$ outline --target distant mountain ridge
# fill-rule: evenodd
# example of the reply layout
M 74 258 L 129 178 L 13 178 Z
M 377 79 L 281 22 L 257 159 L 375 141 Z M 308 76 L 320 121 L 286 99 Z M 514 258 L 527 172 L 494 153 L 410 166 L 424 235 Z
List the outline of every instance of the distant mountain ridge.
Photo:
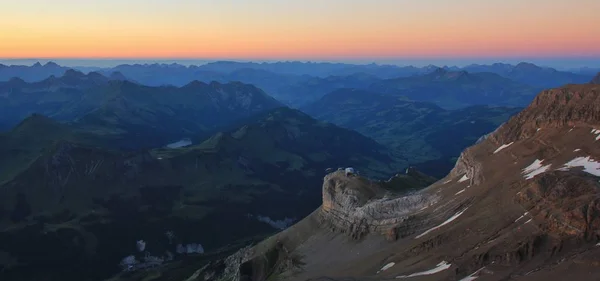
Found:
M 0 65 L 0 81 L 7 81 L 13 78 L 17 77 L 25 81 L 30 82 L 40 81 L 47 78 L 52 75 L 59 76 L 63 75 L 65 71 L 71 68 L 60 66 L 53 62 L 49 62 L 43 65 L 38 62 L 31 66 L 17 65 L 5 66 L 7 65 Z
M 495 73 L 518 82 L 538 87 L 547 88 L 556 87 L 567 84 L 579 84 L 587 82 L 591 77 L 585 74 L 574 73 L 566 71 L 559 71 L 553 68 L 545 67 L 541 67 L 531 63 L 522 62 L 516 65 L 501 64 L 483 65 L 473 65 L 465 67 L 464 69 L 471 72 L 488 72 Z
M 497 74 L 485 72 L 477 73 L 470 73 L 466 71 L 450 71 L 442 68 L 438 68 L 432 72 L 423 75 L 383 80 L 373 84 L 368 89 L 372 91 L 390 95 L 407 97 L 412 100 L 433 102 L 444 108 L 457 108 L 474 105 L 517 106 L 522 106 L 529 103 L 539 89 L 510 80 Z
M 207 83 L 214 81 L 224 83 L 237 81 L 257 86 L 287 105 L 295 107 L 300 107 L 317 99 L 328 92 L 342 88 L 368 89 L 370 84 L 376 84 L 381 80 L 401 79 L 416 76 L 425 76 L 440 69 L 451 73 L 465 71 L 470 75 L 488 73 L 494 73 L 510 80 L 506 84 L 523 84 L 522 87 L 533 88 L 531 95 L 544 88 L 557 86 L 570 83 L 585 83 L 592 79 L 592 75 L 562 71 L 523 62 L 516 65 L 497 63 L 489 65 L 472 65 L 464 67 L 447 66 L 441 67 L 430 65 L 422 67 L 369 64 L 364 65 L 339 63 L 281 62 L 268 63 L 221 61 L 198 65 L 187 66 L 176 64 L 128 64 L 96 70 L 108 77 L 123 80 L 123 76 L 138 83 L 150 86 L 162 86 L 171 85 L 181 87 L 195 80 Z M 6 75 L 0 77 L 7 81 L 13 77 L 22 77 L 26 81 L 31 82 L 31 76 L 40 76 L 40 71 L 47 69 L 46 77 L 52 75 L 59 76 L 68 69 L 49 62 L 47 67 L 37 64 L 31 67 L 19 66 L 2 68 Z M 459 79 L 454 83 L 468 83 L 463 91 L 470 91 L 466 88 L 481 87 L 485 95 L 489 91 L 484 83 L 479 85 L 474 81 L 463 81 Z M 503 91 L 513 92 L 519 90 L 503 88 Z M 425 91 L 429 89 L 418 88 L 410 90 Z M 520 106 L 526 105 L 529 100 L 525 100 Z M 498 80 L 498 78 L 488 77 L 487 79 Z M 32 73 L 30 76 L 27 69 Z
M 395 150 L 411 164 L 428 174 L 438 177 L 444 176 L 453 166 L 455 160 L 463 149 L 473 144 L 482 136 L 491 132 L 513 115 L 519 112 L 520 108 L 477 106 L 468 107 L 455 110 L 445 110 L 431 102 L 416 102 L 392 96 L 363 90 L 349 89 L 341 89 L 328 94 L 321 99 L 300 109 L 318 119 L 343 127 L 355 130 Z M 461 79 L 459 76 L 450 79 Z
M 120 138 L 123 146 L 133 148 L 161 146 L 184 137 L 201 137 L 219 127 L 260 112 L 283 106 L 282 104 L 254 86 L 236 82 L 222 84 L 217 82 L 207 83 L 194 81 L 182 87 L 165 86 L 161 87 L 152 87 L 140 85 L 128 80 L 122 80 L 123 76 L 116 72 L 110 78 L 95 72 L 86 74 L 73 70 L 68 70 L 62 77 L 51 77 L 39 82 L 30 83 L 14 79 L 8 82 L 0 83 L 0 109 L 5 113 L 0 118 L 0 124 L 5 124 L 5 129 L 16 124 L 22 119 L 34 113 L 38 113 L 63 122 L 70 122 L 84 129 L 101 133 L 113 138 L 116 144 Z M 128 134 L 127 138 L 121 134 Z

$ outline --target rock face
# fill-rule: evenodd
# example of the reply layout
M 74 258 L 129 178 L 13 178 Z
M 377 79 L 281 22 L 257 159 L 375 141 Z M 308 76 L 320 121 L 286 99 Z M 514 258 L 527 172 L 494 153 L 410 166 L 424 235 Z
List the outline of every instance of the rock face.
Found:
M 418 194 L 405 196 L 394 199 L 390 198 L 390 192 L 385 190 L 380 183 L 367 181 L 367 179 L 354 176 L 347 176 L 340 171 L 326 175 L 323 186 L 323 203 L 319 213 L 323 222 L 334 230 L 347 233 L 353 238 L 358 239 L 371 232 L 379 232 L 388 235 L 395 232 L 394 228 L 409 218 L 408 214 L 420 209 L 430 203 L 431 199 Z
M 540 129 L 560 128 L 564 127 L 585 126 L 594 126 L 600 124 L 600 85 L 571 85 L 560 88 L 542 91 L 526 109 L 512 118 L 494 134 L 491 137 L 498 143 L 506 143 L 533 136 Z
M 600 191 L 597 178 L 585 173 L 570 173 L 563 170 L 544 174 L 527 183 L 524 190 L 517 195 L 517 199 L 529 212 L 532 216 L 541 218 L 547 222 L 544 226 L 546 232 L 559 237 L 574 237 L 600 240 Z

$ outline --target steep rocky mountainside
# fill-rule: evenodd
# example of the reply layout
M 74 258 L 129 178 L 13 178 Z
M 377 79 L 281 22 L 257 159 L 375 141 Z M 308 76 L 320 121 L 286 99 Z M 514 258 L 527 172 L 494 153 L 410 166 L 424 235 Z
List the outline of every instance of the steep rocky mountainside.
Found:
M 365 178 L 334 172 L 324 177 L 322 206 L 302 221 L 253 247 L 245 248 L 221 262 L 215 262 L 197 271 L 189 280 L 204 280 L 207 275 L 212 280 L 406 280 L 459 280 L 466 281 L 533 280 L 597 280 L 600 273 L 600 152 L 598 145 L 600 133 L 600 85 L 587 84 L 567 86 L 541 92 L 528 107 L 477 144 L 465 150 L 448 176 L 420 191 L 400 194 L 390 193 L 376 183 Z
M 100 280 L 120 271 L 119 264 L 125 257 L 137 254 L 140 260 L 146 255 L 135 250 L 136 240 L 148 241 L 147 254 L 165 262 L 174 255 L 173 263 L 199 262 L 211 255 L 219 255 L 221 250 L 262 239 L 287 226 L 312 212 L 322 202 L 317 188 L 326 169 L 352 166 L 362 174 L 379 177 L 392 175 L 407 164 L 393 159 L 382 145 L 358 133 L 318 121 L 299 111 L 287 108 L 279 108 L 245 120 L 241 126 L 216 134 L 200 144 L 176 149 L 163 148 L 146 151 L 130 152 L 108 149 L 102 146 L 104 139 L 87 134 L 39 115 L 34 115 L 6 134 L 0 134 L 0 266 L 0 280 Z M 390 190 L 423 187 L 434 181 L 430 178 L 410 169 L 408 174 L 388 183 Z M 179 245 L 202 245 L 207 255 L 198 254 L 195 246 L 192 254 L 180 252 Z
M 476 106 L 453 110 L 445 110 L 430 102 L 416 102 L 392 96 L 356 89 L 343 89 L 329 93 L 320 100 L 300 109 L 317 118 L 350 129 L 355 130 L 395 150 L 414 166 L 426 173 L 439 178 L 445 176 L 452 168 L 459 154 L 467 147 L 473 144 L 482 136 L 491 132 L 513 115 L 519 112 L 523 108 Z

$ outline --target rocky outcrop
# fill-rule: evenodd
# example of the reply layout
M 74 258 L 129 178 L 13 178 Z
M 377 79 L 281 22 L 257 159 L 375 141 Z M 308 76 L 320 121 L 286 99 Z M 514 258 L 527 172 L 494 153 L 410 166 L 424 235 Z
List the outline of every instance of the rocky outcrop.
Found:
M 493 132 L 481 138 L 475 146 L 466 149 L 461 154 L 453 170 L 449 173 L 449 177 L 459 177 L 464 175 L 468 177 L 470 185 L 478 185 L 484 180 L 482 172 L 481 157 L 477 156 L 478 146 L 486 141 L 494 143 L 496 146 L 513 142 L 531 137 L 540 130 L 553 128 L 600 125 L 600 86 L 587 84 L 589 85 L 571 85 L 560 88 L 542 91 L 527 108 L 499 127 Z
M 407 230 L 414 223 L 414 216 L 410 215 L 434 202 L 437 197 L 418 194 L 399 194 L 394 190 L 407 190 L 426 186 L 436 180 L 421 173 L 413 168 L 408 168 L 404 174 L 399 174 L 386 181 L 374 181 L 355 175 L 346 176 L 344 169 L 336 171 L 325 176 L 323 186 L 323 203 L 321 207 L 299 223 L 268 239 L 253 247 L 245 247 L 234 254 L 195 273 L 196 277 L 204 276 L 205 280 L 243 281 L 252 280 L 270 280 L 269 277 L 283 272 L 288 273 L 297 271 L 302 263 L 301 258 L 294 255 L 293 251 L 302 243 L 305 235 L 309 236 L 319 229 L 345 234 L 355 239 L 360 239 L 371 233 L 382 236 L 388 241 L 392 242 L 406 235 Z M 413 185 L 408 184 L 412 179 Z
M 517 199 L 529 212 L 533 216 L 545 222 L 542 226 L 546 233 L 552 234 L 557 237 L 572 237 L 596 240 L 600 240 L 600 190 L 597 178 L 583 172 L 554 171 L 556 172 L 546 173 L 525 185 L 525 189 L 517 195 Z
M 473 148 L 469 148 L 462 152 L 456 163 L 454 168 L 450 172 L 448 177 L 452 178 L 462 176 L 467 176 L 470 185 L 476 185 L 480 184 L 484 180 L 482 172 L 481 174 L 482 166 L 481 161 L 476 159 Z
M 390 192 L 382 188 L 379 183 L 355 176 L 347 176 L 340 170 L 325 176 L 323 187 L 323 202 L 320 212 L 320 217 L 323 223 L 332 229 L 349 235 L 355 239 L 359 239 L 368 233 L 375 232 L 383 234 L 391 238 L 394 234 L 392 229 L 409 218 L 409 214 L 426 206 L 433 199 L 420 194 L 407 195 L 393 199 L 389 199 Z

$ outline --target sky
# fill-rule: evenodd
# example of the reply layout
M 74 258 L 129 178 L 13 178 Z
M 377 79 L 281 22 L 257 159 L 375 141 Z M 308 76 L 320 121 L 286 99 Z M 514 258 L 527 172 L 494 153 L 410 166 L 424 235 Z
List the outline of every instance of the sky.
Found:
M 306 59 L 323 60 L 446 59 L 475 58 L 600 58 L 600 0 L 331 0 L 45 0 L 20 0 L 16 1 L 0 1 L 0 59 L 20 58 L 165 59 L 214 59 L 218 58 L 260 60 Z

